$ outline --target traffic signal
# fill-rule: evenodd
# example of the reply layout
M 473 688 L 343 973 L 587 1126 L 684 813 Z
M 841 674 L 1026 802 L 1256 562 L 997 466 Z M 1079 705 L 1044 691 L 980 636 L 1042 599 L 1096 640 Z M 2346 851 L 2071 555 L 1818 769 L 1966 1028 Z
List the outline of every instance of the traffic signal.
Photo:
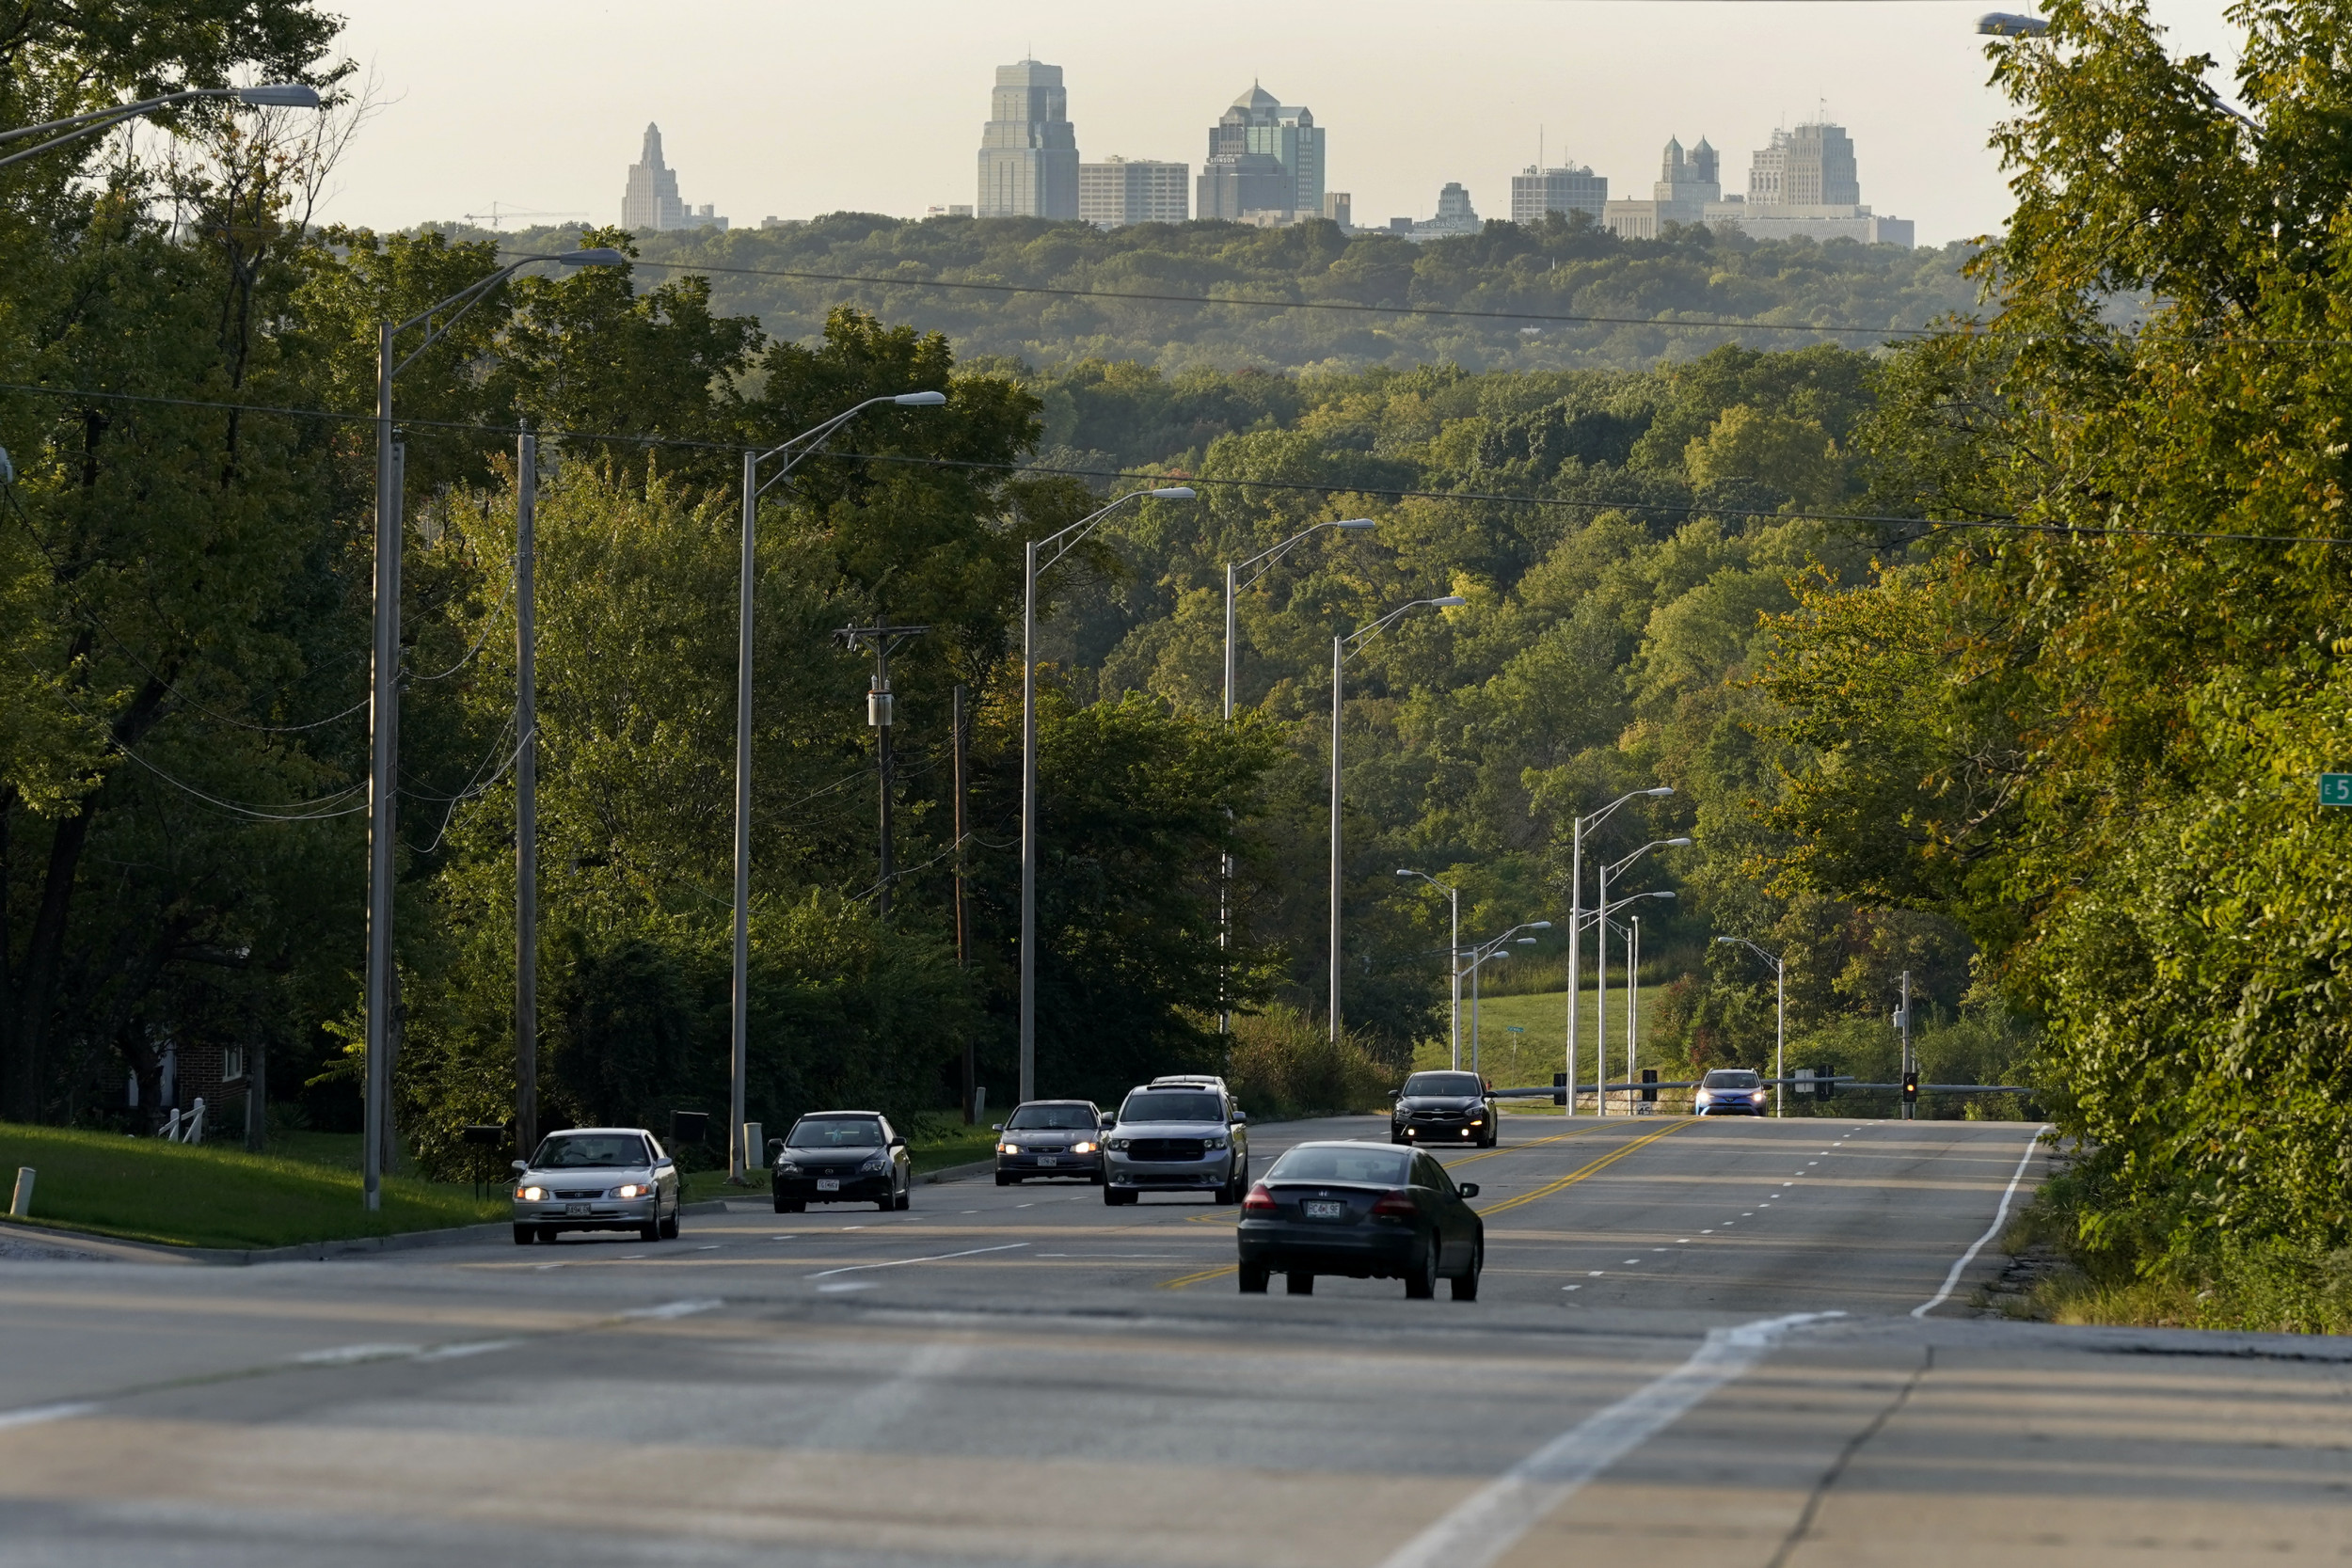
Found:
M 1645 1102 L 1656 1103 L 1660 1096 L 1657 1086 L 1659 1080 L 1659 1070 L 1653 1067 L 1641 1069 L 1643 1087 L 1641 1097 Z
M 1816 1099 L 1825 1101 L 1833 1097 L 1836 1092 L 1836 1069 L 1825 1067 L 1818 1067 L 1814 1069 L 1815 1078 L 1813 1092 Z
M 1552 1101 L 1555 1105 L 1565 1107 L 1568 1104 L 1567 1077 L 1566 1072 L 1563 1071 L 1552 1074 L 1553 1089 Z
M 1905 1104 L 1915 1104 L 1919 1096 L 1919 1075 L 1915 1069 L 1902 1073 L 1902 1099 Z

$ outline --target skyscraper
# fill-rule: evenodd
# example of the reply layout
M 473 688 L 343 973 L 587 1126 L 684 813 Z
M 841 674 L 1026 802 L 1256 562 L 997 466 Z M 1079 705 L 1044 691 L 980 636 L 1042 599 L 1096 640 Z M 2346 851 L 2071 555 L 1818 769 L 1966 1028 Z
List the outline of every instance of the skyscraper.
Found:
M 1857 167 L 1853 146 L 1843 128 L 1823 121 L 1773 131 L 1768 147 L 1754 152 L 1748 184 L 1747 203 L 1786 207 L 1852 206 L 1860 202 Z
M 728 218 L 715 214 L 714 204 L 706 204 L 697 210 L 681 201 L 676 174 L 664 164 L 660 133 L 657 124 L 647 125 L 640 162 L 628 169 L 622 208 L 622 227 L 633 231 L 707 228 L 728 229 Z
M 1661 173 L 1649 200 L 1622 200 L 1608 203 L 1603 214 L 1607 227 L 1621 236 L 1630 238 L 1658 238 L 1666 224 L 1695 225 L 1708 220 L 1708 205 L 1721 199 L 1719 154 L 1704 137 L 1687 154 L 1677 137 L 1670 137 L 1661 155 Z
M 1069 121 L 1061 68 L 1026 59 L 996 70 L 991 114 L 978 155 L 977 217 L 1030 216 L 1073 220 L 1079 216 L 1079 159 L 1073 125 Z
M 1079 165 L 1080 218 L 1104 230 L 1147 222 L 1183 223 L 1188 218 L 1189 167 L 1180 163 L 1112 157 L 1104 162 Z
M 649 123 L 644 133 L 641 161 L 628 168 L 622 209 L 622 227 L 632 231 L 671 230 L 680 226 L 683 211 L 675 173 L 664 165 L 661 137 L 658 124 Z
M 1327 176 L 1325 131 L 1316 125 L 1310 109 L 1285 105 L 1256 84 L 1233 102 L 1209 132 L 1209 160 L 1200 178 L 1197 210 L 1200 217 L 1238 217 L 1248 211 L 1279 211 L 1297 215 L 1322 215 Z
M 1575 165 L 1543 169 L 1532 165 L 1511 180 L 1511 222 L 1526 226 L 1540 225 L 1548 214 L 1583 212 L 1599 221 L 1608 203 L 1608 180 L 1588 167 Z

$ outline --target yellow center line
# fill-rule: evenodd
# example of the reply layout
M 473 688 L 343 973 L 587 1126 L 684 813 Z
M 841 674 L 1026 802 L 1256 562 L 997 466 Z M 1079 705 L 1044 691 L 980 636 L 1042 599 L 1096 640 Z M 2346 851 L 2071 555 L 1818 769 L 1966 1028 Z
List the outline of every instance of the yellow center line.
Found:
M 1479 1212 L 1483 1218 L 1555 1194 L 1581 1180 L 1637 1149 L 1694 1123 L 1681 1120 L 1628 1142 L 1570 1173 L 1528 1193 Z M 1238 1273 L 1237 1263 L 1202 1271 L 1162 1282 L 1161 1289 L 1175 1290 Z M 1614 1128 L 1597 1127 L 1556 1135 L 1534 1142 L 1550 1143 Z M 1227 1217 L 1222 1213 L 1201 1216 L 1188 1224 Z M 1512 1147 L 1525 1148 L 1533 1144 L 1522 1144 Z M 1506 1152 L 1500 1148 L 1489 1153 Z M 1472 1158 L 1489 1157 L 1486 1153 Z

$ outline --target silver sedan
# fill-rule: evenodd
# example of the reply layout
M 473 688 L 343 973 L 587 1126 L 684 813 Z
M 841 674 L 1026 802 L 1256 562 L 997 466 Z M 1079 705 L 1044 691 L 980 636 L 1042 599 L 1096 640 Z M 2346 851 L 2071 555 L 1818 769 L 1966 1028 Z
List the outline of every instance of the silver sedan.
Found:
M 681 1185 L 675 1164 L 650 1132 L 643 1129 L 596 1128 L 571 1130 L 548 1136 L 529 1162 L 514 1162 L 513 1229 L 516 1245 L 552 1241 L 564 1230 L 634 1230 L 645 1243 L 677 1237 Z

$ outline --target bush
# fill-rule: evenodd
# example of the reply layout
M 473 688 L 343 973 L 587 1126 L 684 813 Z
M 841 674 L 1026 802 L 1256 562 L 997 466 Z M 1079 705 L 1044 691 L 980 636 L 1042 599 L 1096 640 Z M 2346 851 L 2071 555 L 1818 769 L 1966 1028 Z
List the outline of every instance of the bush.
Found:
M 1349 1032 L 1331 1041 L 1324 1023 L 1287 1007 L 1276 1006 L 1262 1014 L 1234 1017 L 1228 1079 L 1242 1103 L 1262 1118 L 1384 1110 L 1388 1093 L 1401 1082 L 1397 1071 L 1377 1060 L 1364 1038 Z

